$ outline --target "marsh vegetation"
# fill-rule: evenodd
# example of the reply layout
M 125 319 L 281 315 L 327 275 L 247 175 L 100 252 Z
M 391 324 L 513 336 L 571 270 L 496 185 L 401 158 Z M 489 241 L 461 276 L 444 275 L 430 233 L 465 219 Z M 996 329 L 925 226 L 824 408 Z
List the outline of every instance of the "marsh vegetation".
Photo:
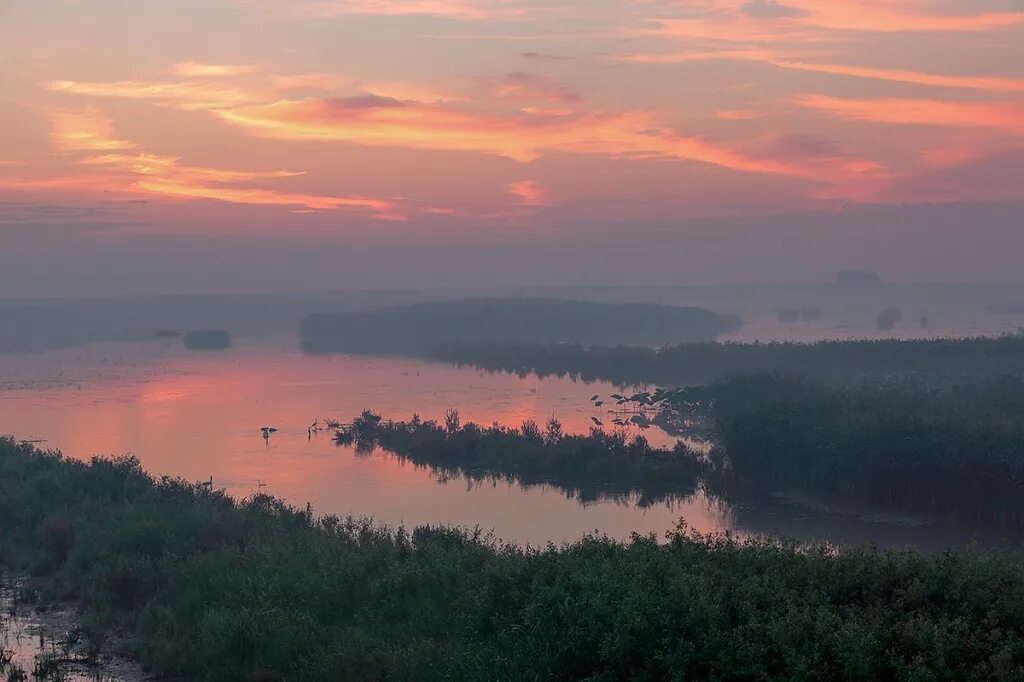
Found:
M 471 423 L 462 424 L 457 411 L 449 410 L 444 424 L 414 416 L 410 421 L 383 420 L 379 415 L 366 411 L 336 432 L 339 445 L 353 445 L 365 451 L 378 447 L 443 475 L 465 477 L 471 480 L 496 478 L 528 485 L 552 484 L 584 503 L 608 497 L 638 497 L 637 504 L 642 506 L 693 493 L 706 467 L 701 455 L 680 442 L 673 449 L 653 448 L 641 434 L 628 434 L 623 430 L 608 432 L 596 427 L 587 435 L 566 434 L 557 420 L 552 417 L 543 427 L 531 419 L 515 429 L 498 425 L 481 427 Z
M 557 376 L 586 381 L 604 380 L 623 386 L 647 385 L 680 386 L 705 383 L 739 373 L 762 372 L 780 372 L 834 379 L 853 379 L 866 376 L 915 375 L 943 377 L 999 373 L 1024 373 L 1024 335 L 954 339 L 825 341 L 814 343 L 773 342 L 769 343 L 690 343 L 658 348 L 627 346 L 591 346 L 576 344 L 451 343 L 431 354 L 435 359 L 520 375 Z
M 732 378 L 701 390 L 715 423 L 717 435 L 736 471 L 763 484 L 795 487 L 885 509 L 934 516 L 947 516 L 1018 526 L 1024 522 L 1024 379 L 1018 376 L 979 377 L 935 385 L 914 378 L 832 385 L 819 380 L 774 374 L 759 374 Z
M 826 548 L 698 536 L 680 528 L 661 540 L 640 536 L 621 544 L 595 535 L 564 546 L 532 549 L 506 545 L 475 533 L 435 527 L 389 530 L 368 521 L 320 516 L 259 494 L 239 503 L 213 490 L 172 479 L 151 480 L 132 459 L 76 462 L 3 439 L 0 443 L 0 557 L 37 575 L 40 601 L 76 598 L 83 604 L 82 636 L 101 641 L 116 627 L 131 635 L 126 647 L 154 673 L 209 680 L 504 679 L 1014 679 L 1024 673 L 1024 572 L 1019 557 L 999 552 L 949 552 L 937 555 L 857 549 L 838 553 Z

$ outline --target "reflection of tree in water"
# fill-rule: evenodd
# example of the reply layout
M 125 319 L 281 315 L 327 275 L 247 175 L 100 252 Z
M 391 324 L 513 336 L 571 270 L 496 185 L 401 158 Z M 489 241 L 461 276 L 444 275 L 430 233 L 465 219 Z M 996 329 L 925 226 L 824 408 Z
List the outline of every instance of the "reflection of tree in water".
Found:
M 517 429 L 494 425 L 484 428 L 471 423 L 463 425 L 454 411 L 446 416 L 445 425 L 415 417 L 405 422 L 384 421 L 379 415 L 367 412 L 335 432 L 338 445 L 354 446 L 358 453 L 365 456 L 378 447 L 431 472 L 443 480 L 460 477 L 476 484 L 517 484 L 527 487 L 548 485 L 560 489 L 571 499 L 584 503 L 608 500 L 645 507 L 694 495 L 707 465 L 707 459 L 682 442 L 672 449 L 653 448 L 642 435 L 629 435 L 624 428 L 610 433 L 596 428 L 586 435 L 565 434 L 560 423 L 552 418 L 543 428 L 531 419 Z

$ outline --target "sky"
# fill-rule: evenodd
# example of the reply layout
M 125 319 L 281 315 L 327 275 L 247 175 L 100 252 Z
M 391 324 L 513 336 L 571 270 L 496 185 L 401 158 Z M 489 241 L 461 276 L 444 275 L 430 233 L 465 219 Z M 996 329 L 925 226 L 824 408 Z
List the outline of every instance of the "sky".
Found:
M 549 285 L 821 282 L 845 267 L 872 267 L 893 280 L 1021 279 L 1019 255 L 1024 244 L 1024 0 L 173 0 L 0 0 L 0 296 Z

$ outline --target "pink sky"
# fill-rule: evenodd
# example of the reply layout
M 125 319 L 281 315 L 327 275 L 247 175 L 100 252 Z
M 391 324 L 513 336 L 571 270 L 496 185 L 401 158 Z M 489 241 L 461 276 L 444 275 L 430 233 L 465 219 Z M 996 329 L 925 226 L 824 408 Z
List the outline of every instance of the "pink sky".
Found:
M 562 253 L 567 273 L 530 272 L 527 283 L 602 283 L 589 268 L 614 261 L 602 249 L 621 248 L 623 230 L 667 263 L 666 235 L 688 275 L 677 280 L 809 280 L 843 264 L 887 266 L 908 277 L 939 278 L 940 271 L 964 278 L 1012 277 L 1014 266 L 997 254 L 1020 246 L 1011 227 L 993 228 L 992 262 L 956 258 L 975 243 L 977 225 L 940 225 L 948 251 L 935 252 L 935 272 L 914 264 L 896 217 L 890 243 L 844 264 L 843 212 L 860 211 L 871 221 L 871 205 L 976 204 L 977 223 L 1024 199 L 1024 7 L 1019 0 L 177 0 L 0 0 L 0 239 L 9 245 L 0 251 L 2 295 L 35 290 L 23 278 L 48 257 L 70 269 L 67 280 L 39 292 L 89 289 L 90 272 L 116 267 L 114 253 L 136 261 L 115 286 L 130 286 L 132 273 L 168 252 L 221 254 L 202 267 L 230 270 L 230 243 L 322 257 L 325 249 L 403 265 L 406 277 L 369 282 L 369 286 L 481 285 L 495 269 L 480 264 L 455 277 L 443 249 L 497 262 L 501 254 Z M 751 269 L 749 231 L 764 223 L 771 253 L 787 251 L 780 214 L 822 215 L 822 264 L 818 270 L 778 255 L 764 267 Z M 199 286 L 232 289 L 228 283 L 186 268 L 179 283 L 170 275 L 151 287 L 183 291 Z M 294 281 L 293 288 L 358 285 L 324 272 Z M 694 251 L 714 241 L 715 268 Z M 493 283 L 519 284 L 511 268 Z M 637 250 L 630 265 L 652 261 Z M 417 269 L 417 253 L 431 261 Z

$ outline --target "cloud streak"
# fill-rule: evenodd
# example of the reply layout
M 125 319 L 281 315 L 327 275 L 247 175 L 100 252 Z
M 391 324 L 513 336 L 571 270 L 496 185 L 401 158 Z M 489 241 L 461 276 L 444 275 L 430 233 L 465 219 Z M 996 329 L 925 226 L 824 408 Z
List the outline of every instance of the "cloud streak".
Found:
M 839 161 L 834 167 L 809 169 L 797 164 L 756 157 L 714 143 L 699 136 L 684 136 L 665 126 L 652 111 L 545 113 L 522 112 L 503 115 L 486 114 L 455 108 L 374 98 L 285 100 L 266 105 L 218 111 L 220 118 L 253 134 L 276 139 L 298 141 L 343 142 L 371 146 L 392 146 L 410 149 L 471 152 L 499 156 L 526 163 L 556 152 L 633 159 L 685 160 L 706 163 L 733 170 L 819 179 L 866 171 L 865 165 Z
M 993 129 L 1017 135 L 1024 135 L 1024 104 L 993 102 L 957 102 L 928 99 L 884 98 L 857 99 L 832 97 L 812 94 L 795 97 L 794 102 L 799 106 L 822 112 L 840 119 L 851 121 L 863 121 L 888 124 Z
M 674 64 L 723 60 L 748 61 L 790 70 L 942 88 L 969 89 L 1005 93 L 1024 93 L 1024 78 L 985 76 L 965 76 L 937 74 L 904 69 L 884 68 L 837 64 L 825 64 L 793 60 L 780 51 L 760 50 L 719 50 L 711 51 L 652 54 L 641 53 L 616 55 L 614 59 L 618 61 L 651 64 Z
M 176 75 L 191 78 L 217 78 L 239 76 L 253 73 L 259 69 L 254 65 L 238 65 L 212 64 L 193 62 L 183 62 L 175 65 L 172 72 Z
M 523 180 L 510 183 L 507 187 L 507 191 L 515 200 L 518 205 L 525 207 L 543 207 L 552 205 L 552 200 L 549 191 L 537 182 L 532 180 Z
M 113 123 L 111 119 L 94 107 L 85 107 L 75 110 L 54 111 L 50 115 L 52 127 L 51 137 L 54 147 L 61 151 L 106 151 L 131 149 L 135 146 L 132 142 L 116 139 L 113 130 Z

